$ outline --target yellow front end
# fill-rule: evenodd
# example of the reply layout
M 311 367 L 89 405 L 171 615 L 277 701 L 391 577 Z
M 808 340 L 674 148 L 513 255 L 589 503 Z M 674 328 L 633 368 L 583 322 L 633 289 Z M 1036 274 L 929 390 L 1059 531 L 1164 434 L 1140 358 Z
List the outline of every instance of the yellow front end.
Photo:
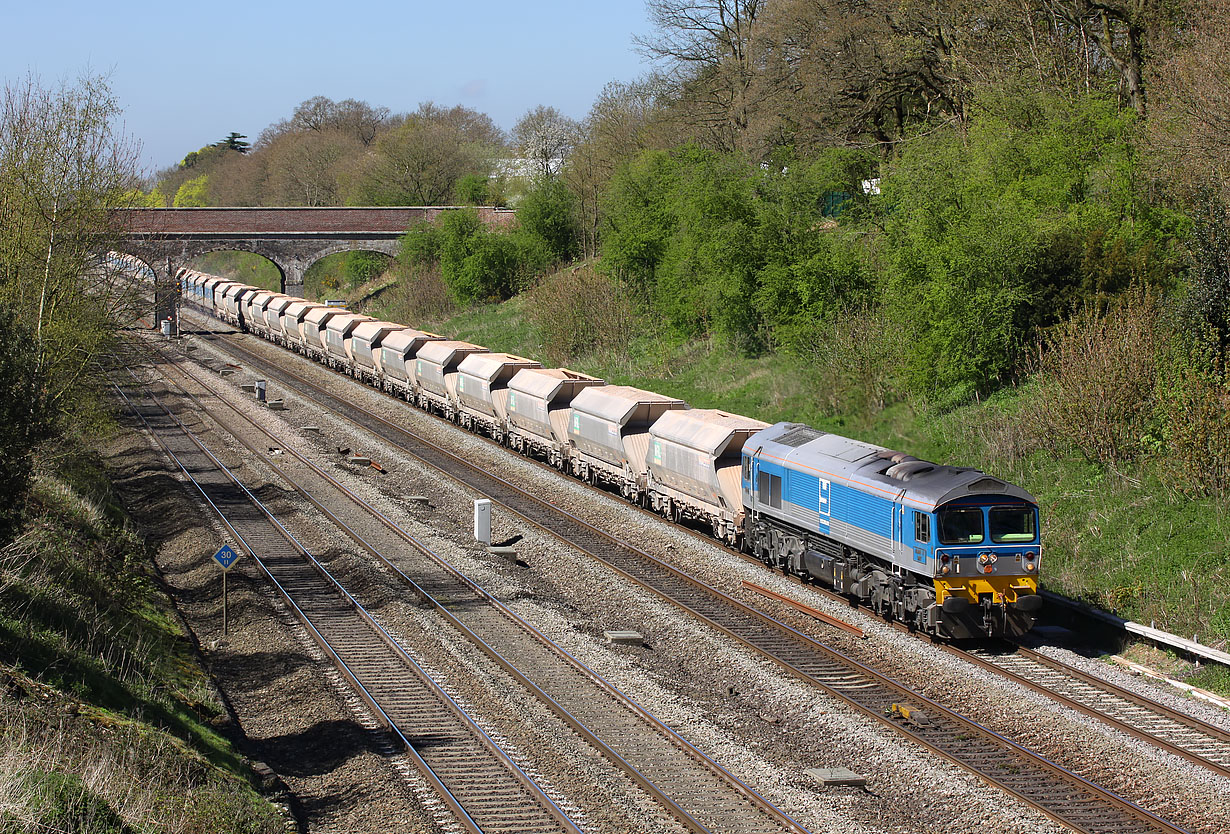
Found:
M 941 607 L 949 597 L 962 598 L 966 600 L 972 605 L 976 605 L 983 595 L 991 595 L 995 604 L 1014 603 L 1021 597 L 1037 593 L 1037 579 L 1032 576 L 1008 576 L 986 575 L 965 577 L 961 576 L 939 578 L 935 578 L 936 602 Z

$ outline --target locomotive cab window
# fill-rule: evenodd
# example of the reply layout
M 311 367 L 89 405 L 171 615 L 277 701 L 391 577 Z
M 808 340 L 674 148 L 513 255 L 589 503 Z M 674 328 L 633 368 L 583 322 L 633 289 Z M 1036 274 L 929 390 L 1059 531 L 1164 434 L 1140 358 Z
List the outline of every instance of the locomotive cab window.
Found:
M 996 543 L 1022 543 L 1033 542 L 1036 536 L 1035 523 L 1035 514 L 1032 507 L 1002 507 L 990 509 L 990 532 L 992 541 Z
M 914 518 L 915 532 L 915 541 L 922 543 L 930 542 L 930 520 L 929 516 L 915 511 L 913 514 Z
M 744 455 L 742 463 L 742 480 L 747 483 L 751 478 L 751 458 Z
M 981 543 L 984 539 L 983 522 L 983 514 L 981 508 L 973 507 L 941 510 L 937 515 L 940 543 L 949 545 Z

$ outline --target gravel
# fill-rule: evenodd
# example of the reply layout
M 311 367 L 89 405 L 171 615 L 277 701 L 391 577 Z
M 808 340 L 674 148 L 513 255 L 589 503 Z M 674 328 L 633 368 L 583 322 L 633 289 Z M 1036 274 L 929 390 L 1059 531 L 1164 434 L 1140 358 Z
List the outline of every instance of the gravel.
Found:
M 386 476 L 336 463 L 332 467 L 347 483 L 448 556 L 455 566 L 513 605 L 516 611 L 802 823 L 817 831 L 884 830 L 1059 830 L 1051 822 L 840 705 L 611 573 L 495 509 L 495 538 L 519 532 L 518 557 L 527 568 L 488 556 L 467 540 L 474 497 L 443 476 L 423 469 L 400 453 L 284 391 L 288 412 L 258 411 L 288 441 L 323 464 L 338 460 L 336 446 L 348 446 L 385 464 Z M 1106 786 L 1195 831 L 1222 831 L 1230 820 L 1225 780 L 1031 693 L 825 596 L 501 449 L 320 368 L 299 361 L 294 371 L 319 382 L 346 386 L 362 405 L 436 439 L 514 482 L 533 483 L 538 494 L 605 528 L 621 530 L 641 547 L 794 626 Z M 868 635 L 863 641 L 739 589 L 744 578 L 859 625 Z M 843 766 L 870 777 L 869 790 L 819 788 L 801 773 L 805 768 Z M 409 605 L 399 625 L 411 642 L 433 636 L 460 660 L 468 654 L 463 644 L 432 629 L 423 611 Z M 540 717 L 518 702 L 501 729 L 531 758 L 538 740 L 514 735 L 510 725 Z M 645 648 L 606 645 L 603 630 L 631 628 L 646 634 Z M 244 346 L 285 362 L 286 352 L 248 337 Z M 320 436 L 298 436 L 291 428 L 309 421 L 321 427 Z M 511 686 L 502 681 L 490 697 L 518 701 Z M 1139 688 L 1142 682 L 1096 662 L 1101 669 Z M 405 503 L 405 497 L 431 495 L 432 508 Z M 1204 711 L 1203 705 L 1175 698 L 1179 709 Z M 201 340 L 201 355 L 219 355 L 213 346 Z M 479 702 L 480 696 L 466 688 L 462 696 Z M 248 379 L 243 374 L 228 378 L 228 385 Z

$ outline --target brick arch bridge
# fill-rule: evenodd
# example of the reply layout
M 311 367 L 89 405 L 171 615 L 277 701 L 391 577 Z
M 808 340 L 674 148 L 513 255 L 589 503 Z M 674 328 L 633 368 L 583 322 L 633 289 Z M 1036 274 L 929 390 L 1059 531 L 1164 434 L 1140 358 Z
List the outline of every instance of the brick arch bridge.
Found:
M 452 207 L 287 208 L 190 208 L 117 210 L 118 223 L 125 232 L 118 244 L 120 250 L 145 262 L 155 274 L 155 321 L 176 316 L 174 277 L 177 271 L 199 255 L 222 250 L 254 252 L 272 261 L 281 273 L 281 291 L 302 296 L 304 275 L 311 265 L 327 255 L 350 251 L 372 251 L 395 255 L 400 237 L 410 226 L 423 221 L 435 221 Z M 516 213 L 507 209 L 479 207 L 479 218 L 489 226 L 507 226 L 513 223 Z

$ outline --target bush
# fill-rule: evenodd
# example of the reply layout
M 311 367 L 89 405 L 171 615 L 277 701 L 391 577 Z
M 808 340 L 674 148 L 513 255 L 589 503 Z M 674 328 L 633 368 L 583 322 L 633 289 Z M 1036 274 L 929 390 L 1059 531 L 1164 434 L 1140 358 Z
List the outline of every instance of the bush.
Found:
M 626 350 L 634 328 L 632 306 L 620 281 L 600 272 L 590 262 L 560 272 L 548 278 L 529 291 L 526 312 L 541 338 L 544 352 L 551 361 L 566 363 L 583 356 Z
M 533 250 L 544 248 L 552 262 L 563 262 L 575 257 L 579 249 L 580 232 L 575 197 L 560 179 L 548 178 L 536 183 L 516 205 L 518 233 L 538 240 L 528 246 Z
M 1189 342 L 1176 340 L 1177 344 L 1164 364 L 1158 382 L 1157 405 L 1165 447 L 1160 473 L 1165 483 L 1180 493 L 1193 497 L 1209 495 L 1230 496 L 1230 393 L 1224 380 L 1224 371 L 1208 350 L 1192 349 Z
M 407 265 L 417 265 L 434 264 L 439 260 L 443 243 L 443 235 L 440 227 L 428 221 L 422 221 L 411 227 L 401 239 L 401 249 L 398 258 Z
M 32 479 L 35 449 L 52 434 L 53 419 L 46 401 L 46 391 L 40 376 L 40 364 L 34 335 L 11 309 L 0 307 L 0 331 L 5 334 L 0 347 L 0 472 L 0 492 L 5 500 L 0 503 L 0 545 L 7 543 L 20 525 Z
M 1154 435 L 1154 397 L 1157 387 L 1160 355 L 1166 337 L 1159 324 L 1162 308 L 1158 293 L 1137 286 L 1104 311 L 1091 306 L 1054 328 L 1042 343 L 1036 365 L 1037 389 L 1021 416 L 1036 445 L 1058 452 L 1062 444 L 1070 444 L 1091 461 L 1110 463 L 1131 460 L 1148 448 L 1148 438 Z
M 384 318 L 418 328 L 443 320 L 455 314 L 457 308 L 436 264 L 420 265 L 399 264 L 397 268 L 399 280 L 397 284 L 380 297 L 383 305 L 380 315 Z
M 378 252 L 360 251 L 353 251 L 346 253 L 343 269 L 343 274 L 351 288 L 357 287 L 377 278 L 387 270 L 389 265 L 389 257 Z

